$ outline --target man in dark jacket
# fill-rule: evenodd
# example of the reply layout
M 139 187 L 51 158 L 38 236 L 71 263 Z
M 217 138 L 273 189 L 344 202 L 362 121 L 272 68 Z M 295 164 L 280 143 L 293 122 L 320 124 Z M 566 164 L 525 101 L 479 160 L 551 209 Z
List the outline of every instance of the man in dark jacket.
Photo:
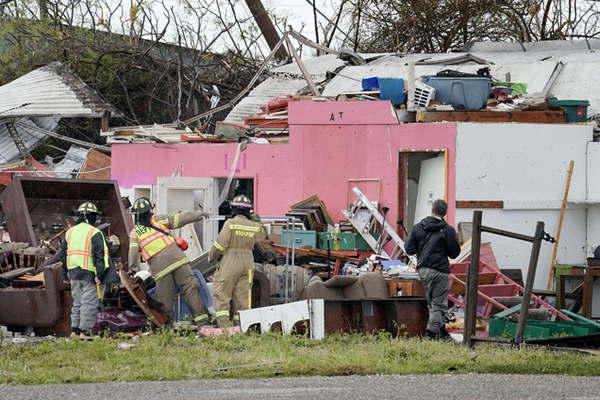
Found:
M 460 253 L 460 248 L 454 228 L 443 221 L 447 211 L 447 205 L 444 200 L 438 199 L 433 202 L 432 209 L 432 216 L 427 217 L 414 226 L 409 235 L 405 245 L 405 249 L 408 255 L 417 255 L 417 270 L 425 288 L 429 312 L 429 317 L 426 334 L 429 338 L 449 338 L 445 325 L 447 319 L 449 282 L 448 284 L 449 266 L 449 258 L 456 258 Z

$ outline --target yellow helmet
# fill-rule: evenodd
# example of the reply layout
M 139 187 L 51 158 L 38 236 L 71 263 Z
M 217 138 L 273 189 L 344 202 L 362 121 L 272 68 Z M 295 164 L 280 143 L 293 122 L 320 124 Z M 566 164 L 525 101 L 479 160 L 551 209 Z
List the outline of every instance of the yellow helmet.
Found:
M 234 197 L 234 199 L 230 202 L 230 206 L 232 207 L 250 209 L 253 207 L 252 201 L 246 196 L 244 195 L 239 195 Z
M 98 214 L 99 212 L 97 207 L 94 203 L 90 201 L 85 201 L 87 202 L 82 203 L 77 210 L 77 213 L 82 214 Z

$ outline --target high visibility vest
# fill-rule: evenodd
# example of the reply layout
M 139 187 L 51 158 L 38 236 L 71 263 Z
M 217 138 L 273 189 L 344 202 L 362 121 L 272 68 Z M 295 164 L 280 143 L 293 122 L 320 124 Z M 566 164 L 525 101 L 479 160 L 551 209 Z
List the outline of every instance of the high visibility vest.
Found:
M 100 230 L 86 223 L 82 222 L 68 230 L 66 234 L 67 248 L 67 269 L 81 268 L 92 272 L 97 276 L 97 271 L 93 261 L 92 238 L 97 232 L 103 235 Z M 108 260 L 109 254 L 107 246 L 103 236 L 104 260 L 105 268 L 108 268 L 109 261 Z
M 163 233 L 150 227 L 142 225 L 135 225 L 132 233 L 137 236 L 139 248 L 143 259 L 147 261 L 161 252 L 175 242 L 174 238 L 170 235 L 166 235 Z M 164 231 L 170 234 L 170 230 L 166 226 L 159 224 L 152 218 L 152 224 Z

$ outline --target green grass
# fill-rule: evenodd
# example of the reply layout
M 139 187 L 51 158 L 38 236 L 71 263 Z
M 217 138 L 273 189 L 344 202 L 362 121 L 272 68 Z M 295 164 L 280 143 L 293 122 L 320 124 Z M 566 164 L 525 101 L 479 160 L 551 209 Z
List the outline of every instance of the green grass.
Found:
M 239 335 L 228 337 L 200 339 L 165 333 L 129 340 L 137 346 L 130 350 L 119 350 L 118 345 L 125 339 L 99 339 L 91 342 L 61 339 L 36 345 L 15 345 L 0 348 L 0 384 L 36 384 L 150 380 L 178 380 L 212 378 L 245 378 L 285 376 L 372 374 L 467 373 L 567 374 L 572 375 L 600 375 L 600 357 L 570 353 L 528 349 L 515 349 L 483 346 L 470 350 L 458 345 L 414 339 L 393 339 L 386 335 L 366 336 L 334 336 L 322 341 L 314 341 L 301 336 L 257 335 Z M 216 369 L 238 365 L 258 365 L 221 371 Z

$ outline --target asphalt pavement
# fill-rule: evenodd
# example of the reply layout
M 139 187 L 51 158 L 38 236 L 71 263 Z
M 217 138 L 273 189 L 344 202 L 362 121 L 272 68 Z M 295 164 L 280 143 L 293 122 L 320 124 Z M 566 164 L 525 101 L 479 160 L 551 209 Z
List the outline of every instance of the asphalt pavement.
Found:
M 312 400 L 331 399 L 342 400 L 375 399 L 448 400 L 452 399 L 473 400 L 563 399 L 578 400 L 600 400 L 600 377 L 575 377 L 551 375 L 487 375 L 465 374 L 461 375 L 356 376 L 257 379 L 249 380 L 231 380 L 171 381 L 120 383 L 15 386 L 0 386 L 0 399 L 89 400 L 109 399 L 114 400 L 167 400 L 199 399 L 270 400 L 279 399 Z

